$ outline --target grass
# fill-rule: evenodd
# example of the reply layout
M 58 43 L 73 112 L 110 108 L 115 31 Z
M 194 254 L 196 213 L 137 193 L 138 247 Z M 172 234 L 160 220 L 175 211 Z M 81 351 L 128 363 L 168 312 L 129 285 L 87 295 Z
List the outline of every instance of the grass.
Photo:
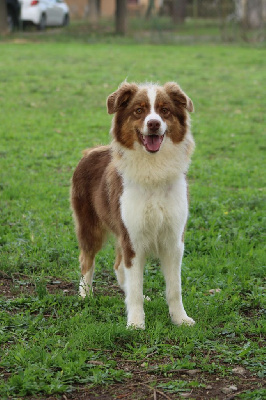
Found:
M 237 395 L 243 399 L 263 399 L 263 374 L 265 321 L 263 317 L 263 292 L 265 257 L 263 230 L 265 226 L 263 165 L 265 146 L 263 139 L 265 101 L 264 93 L 265 71 L 264 53 L 263 49 L 234 46 L 156 46 L 132 44 L 87 44 L 75 41 L 68 43 L 42 39 L 42 43 L 1 43 L 0 76 L 0 103 L 1 217 L 0 244 L 1 286 L 3 292 L 0 298 L 1 315 L 0 397 L 7 398 L 44 397 L 71 392 L 71 398 L 84 398 L 77 388 L 83 385 L 91 396 L 95 393 L 128 393 L 128 398 L 148 399 L 153 390 L 170 398 L 189 393 L 191 398 L 226 398 L 221 389 L 229 382 L 237 385 Z M 98 254 L 94 296 L 83 301 L 76 295 L 79 277 L 77 246 L 69 203 L 69 185 L 71 176 L 84 148 L 109 142 L 110 117 L 105 110 L 106 97 L 125 79 L 139 81 L 178 81 L 194 102 L 193 129 L 197 147 L 189 173 L 190 189 L 190 216 L 185 241 L 186 247 L 183 265 L 183 293 L 185 308 L 197 323 L 194 327 L 175 327 L 170 322 L 164 296 L 164 282 L 156 260 L 148 260 L 145 272 L 144 292 L 152 300 L 145 302 L 146 328 L 144 332 L 127 330 L 123 295 L 117 288 L 112 268 L 114 257 L 112 241 Z M 243 366 L 245 378 L 232 372 L 236 366 Z M 191 377 L 187 372 L 195 369 L 201 371 Z

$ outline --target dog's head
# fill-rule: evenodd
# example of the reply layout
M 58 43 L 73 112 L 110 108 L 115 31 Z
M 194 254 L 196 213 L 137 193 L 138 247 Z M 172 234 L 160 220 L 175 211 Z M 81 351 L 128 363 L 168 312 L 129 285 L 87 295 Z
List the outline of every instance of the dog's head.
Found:
M 176 144 L 182 141 L 188 129 L 188 111 L 193 112 L 193 103 L 175 82 L 169 82 L 162 86 L 147 84 L 140 85 L 125 82 L 121 84 L 117 91 L 111 94 L 107 100 L 107 108 L 109 114 L 115 114 L 112 131 L 114 138 L 121 144 L 129 149 L 133 149 L 136 142 L 140 144 L 148 153 L 157 153 L 161 148 L 166 137 L 169 137 L 172 142 Z

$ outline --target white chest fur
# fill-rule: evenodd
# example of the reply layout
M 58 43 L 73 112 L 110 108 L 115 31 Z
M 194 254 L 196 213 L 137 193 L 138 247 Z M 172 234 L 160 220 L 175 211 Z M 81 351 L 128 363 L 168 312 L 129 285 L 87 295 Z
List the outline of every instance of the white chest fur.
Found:
M 183 233 L 187 218 L 188 213 L 186 180 L 184 174 L 181 174 L 176 180 L 170 184 L 161 185 L 156 187 L 145 187 L 129 180 L 124 179 L 123 193 L 120 199 L 121 211 L 123 221 L 127 229 L 133 246 L 136 251 L 141 251 L 158 255 L 160 249 L 170 245 L 180 241 Z

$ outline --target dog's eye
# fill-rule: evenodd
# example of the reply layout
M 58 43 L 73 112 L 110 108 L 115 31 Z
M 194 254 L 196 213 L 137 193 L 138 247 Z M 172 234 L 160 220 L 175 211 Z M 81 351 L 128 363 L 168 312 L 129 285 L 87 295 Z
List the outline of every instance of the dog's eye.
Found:
M 165 107 L 161 109 L 162 114 L 167 115 L 171 112 L 166 108 Z
M 139 115 L 140 114 L 144 111 L 143 110 L 142 108 L 137 108 L 135 111 L 135 113 Z

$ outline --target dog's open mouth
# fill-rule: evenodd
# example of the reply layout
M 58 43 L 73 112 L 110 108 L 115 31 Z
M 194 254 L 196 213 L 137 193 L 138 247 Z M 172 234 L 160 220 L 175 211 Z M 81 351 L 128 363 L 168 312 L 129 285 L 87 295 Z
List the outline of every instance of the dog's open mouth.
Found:
M 143 144 L 148 152 L 154 153 L 159 151 L 164 138 L 164 135 L 143 135 L 141 134 L 140 136 Z

